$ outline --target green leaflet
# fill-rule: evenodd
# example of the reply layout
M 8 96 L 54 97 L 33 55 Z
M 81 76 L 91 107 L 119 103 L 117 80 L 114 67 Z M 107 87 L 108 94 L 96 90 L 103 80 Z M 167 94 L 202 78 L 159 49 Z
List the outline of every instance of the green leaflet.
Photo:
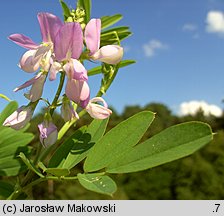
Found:
M 117 27 L 116 27 L 105 30 L 102 31 L 102 34 L 105 34 L 110 32 L 115 31 L 119 33 L 125 32 L 129 31 L 129 27 L 127 26 L 119 26 Z
M 1 126 L 0 129 L 0 138 L 1 136 L 0 143 L 0 176 L 13 176 L 24 170 L 25 167 L 21 160 L 17 157 L 21 151 L 22 152 L 27 153 L 28 151 L 27 145 L 31 142 L 34 137 L 32 134 L 28 133 L 24 133 L 20 131 L 16 131 L 10 128 L 5 127 Z
M 113 25 L 122 19 L 124 17 L 120 14 L 114 14 L 116 15 L 109 16 L 105 16 L 101 17 L 101 29 L 104 29 L 109 27 Z
M 100 74 L 102 71 L 102 66 L 97 66 L 99 67 L 96 67 L 92 69 L 91 68 L 88 72 L 88 76 L 92 76 L 98 74 Z M 135 61 L 133 60 L 122 60 L 119 64 L 119 68 L 122 68 L 135 63 Z
M 86 160 L 84 164 L 84 168 L 85 172 L 90 172 L 99 170 L 106 167 L 111 163 L 124 154 L 132 148 L 132 146 L 136 145 L 144 134 L 154 118 L 154 113 L 148 111 L 144 111 L 137 114 L 122 122 L 112 129 L 97 142 L 96 143 L 89 153 Z
M 66 3 L 62 0 L 60 0 L 60 3 L 63 11 L 64 19 L 67 20 L 67 19 L 70 15 L 70 10 Z
M 96 120 L 96 119 L 92 121 L 92 123 L 87 127 L 89 128 L 83 127 L 78 130 L 60 146 L 52 157 L 49 163 L 49 167 L 54 167 L 70 169 L 76 165 L 86 157 L 88 153 L 90 148 L 95 144 L 95 142 L 101 138 L 105 132 L 108 121 L 108 119 L 102 120 Z
M 212 140 L 213 136 L 210 126 L 204 123 L 198 122 L 189 122 L 173 126 L 163 131 L 142 143 L 136 146 L 130 151 L 115 160 L 107 166 L 106 171 L 110 173 L 126 173 L 139 171 L 158 166 L 189 155 L 193 153 L 199 149 Z
M 124 26 L 120 26 L 122 27 L 118 27 L 110 29 L 106 31 L 101 32 L 101 38 L 100 45 L 103 46 L 118 43 L 133 34 L 131 33 L 133 32 L 129 31 L 129 28 Z
M 10 102 L 11 101 L 6 95 L 2 94 L 0 94 L 0 98 L 2 98 Z
M 55 167 L 62 168 L 65 161 L 67 157 L 67 156 L 71 150 L 74 146 L 75 143 L 78 143 L 79 140 L 83 135 L 86 130 L 86 128 L 85 126 L 79 129 L 70 137 L 62 144 L 58 147 L 56 151 L 51 158 L 49 162 L 48 167 L 55 168 Z
M 108 195 L 112 195 L 117 189 L 116 183 L 108 176 L 104 176 L 100 173 L 95 173 L 93 174 L 78 174 L 77 176 L 79 181 L 82 186 L 91 191 L 93 191 L 99 193 Z

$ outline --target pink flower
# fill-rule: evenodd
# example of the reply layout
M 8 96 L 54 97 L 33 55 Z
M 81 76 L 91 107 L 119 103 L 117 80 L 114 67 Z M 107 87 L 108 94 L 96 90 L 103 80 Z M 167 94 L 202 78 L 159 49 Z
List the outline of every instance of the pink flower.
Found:
M 74 59 L 70 59 L 70 60 L 67 64 L 63 65 L 65 66 L 63 67 L 69 79 L 73 79 L 77 80 L 86 81 L 88 80 L 87 71 L 85 68 L 78 60 Z
M 42 37 L 44 44 L 39 45 L 34 42 L 28 37 L 22 34 L 13 34 L 9 36 L 9 39 L 16 43 L 17 44 L 27 49 L 29 49 L 23 56 L 20 61 L 20 66 L 24 71 L 29 72 L 33 72 L 37 70 L 40 66 L 45 70 L 47 71 L 49 69 L 50 65 L 50 58 L 52 54 L 53 44 L 56 36 L 59 30 L 62 26 L 63 24 L 61 20 L 56 16 L 52 14 L 48 13 L 39 13 L 38 15 L 38 19 L 40 26 Z
M 56 16 L 50 13 L 38 13 L 38 19 L 40 26 L 42 37 L 43 42 L 48 43 L 46 42 L 50 42 L 54 43 L 56 35 L 58 34 L 59 29 L 63 26 L 63 22 Z
M 42 143 L 44 147 L 47 147 L 54 144 L 57 140 L 58 134 L 57 127 L 51 122 L 50 122 L 45 121 L 38 125 L 38 126 L 40 134 L 39 139 L 40 137 L 40 142 Z
M 80 56 L 82 52 L 83 46 L 83 36 L 82 29 L 80 24 L 76 22 L 72 22 L 70 23 L 66 23 L 62 26 L 58 32 L 58 33 L 55 38 L 54 45 L 54 51 L 56 60 L 60 62 L 66 60 L 74 59 L 78 59 Z
M 92 118 L 97 119 L 104 119 L 109 117 L 112 113 L 112 112 L 108 107 L 104 99 L 100 97 L 96 97 L 92 99 L 91 99 L 85 109 L 89 113 Z M 103 106 L 95 103 L 95 102 L 99 102 L 103 103 Z
M 88 78 L 87 76 L 87 72 L 83 65 L 77 60 L 80 56 L 82 52 L 83 48 L 83 36 L 82 29 L 80 24 L 76 22 L 73 22 L 69 23 L 65 23 L 60 29 L 55 39 L 54 48 L 55 56 L 55 60 L 58 62 L 62 62 L 62 61 L 66 62 L 63 68 L 65 70 L 67 74 L 70 79 L 87 80 Z M 56 76 L 57 71 L 59 67 L 52 70 L 51 71 L 51 77 L 54 79 Z
M 117 45 L 110 45 L 104 46 L 100 48 L 100 42 L 101 24 L 101 20 L 99 19 L 91 19 L 87 25 L 86 24 L 85 33 L 85 40 L 87 48 L 90 50 L 90 57 L 94 60 L 98 60 L 108 64 L 114 64 L 112 65 L 118 64 L 121 60 L 123 56 L 123 48 Z
M 63 25 L 62 21 L 56 16 L 52 14 L 48 13 L 38 13 L 38 19 L 40 26 L 42 37 L 43 42 L 40 46 L 34 42 L 28 37 L 24 35 L 20 34 L 13 34 L 9 36 L 9 39 L 21 46 L 29 50 L 25 52 L 20 61 L 19 65 L 24 71 L 29 72 L 33 72 L 37 71 L 40 67 L 46 72 L 49 70 L 53 60 L 52 61 L 53 44 L 55 40 L 56 34 L 57 36 L 59 30 Z M 40 73 L 33 78 L 29 80 L 14 90 L 14 92 L 32 85 L 32 87 L 29 93 L 25 95 L 29 100 L 33 102 L 38 100 L 41 96 L 43 91 L 43 87 L 46 77 L 45 73 Z M 55 77 L 50 76 L 51 80 Z M 53 69 L 55 68 L 55 64 Z
M 20 86 L 14 89 L 14 92 L 16 92 L 27 87 L 28 87 L 32 85 L 31 89 L 30 89 L 29 93 L 25 94 L 26 98 L 27 98 L 32 102 L 34 102 L 40 99 L 42 95 L 43 91 L 44 84 L 46 79 L 46 74 L 45 74 L 41 72 L 40 73 Z
M 85 40 L 87 48 L 90 50 L 90 55 L 92 55 L 98 51 L 100 47 L 100 43 L 101 27 L 101 20 L 99 19 L 91 19 L 86 26 L 84 34 L 85 36 Z
M 51 65 L 49 73 L 50 75 L 49 76 L 49 80 L 52 81 L 56 79 L 56 76 L 59 71 L 62 70 L 62 65 L 59 63 L 55 61 L 51 64 Z
M 18 130 L 21 129 L 26 126 L 27 123 L 31 120 L 33 113 L 33 109 L 29 106 L 22 106 L 19 108 L 14 112 L 4 121 L 3 125 L 5 126 L 9 126 L 14 129 Z
M 77 104 L 83 103 L 84 101 L 89 100 L 90 90 L 88 85 L 86 81 L 77 80 L 73 79 L 68 79 L 67 81 L 66 88 L 65 92 L 67 97 L 71 100 Z

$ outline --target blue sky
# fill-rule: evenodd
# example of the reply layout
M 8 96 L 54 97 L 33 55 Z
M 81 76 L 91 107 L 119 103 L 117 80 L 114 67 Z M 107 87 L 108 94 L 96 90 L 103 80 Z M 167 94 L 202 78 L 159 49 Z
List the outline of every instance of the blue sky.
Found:
M 125 105 L 133 105 L 138 104 L 143 106 L 150 102 L 163 102 L 175 111 L 182 102 L 194 100 L 203 100 L 216 105 L 223 107 L 222 100 L 224 97 L 224 38 L 224 0 L 190 0 L 186 1 L 180 0 L 159 0 L 155 1 L 151 0 L 130 1 L 110 0 L 105 1 L 99 0 L 92 0 L 93 5 L 92 12 L 92 17 L 97 18 L 106 15 L 112 15 L 118 13 L 123 14 L 124 18 L 119 24 L 129 26 L 134 34 L 122 44 L 125 48 L 125 52 L 124 59 L 135 59 L 137 63 L 124 69 L 121 69 L 115 81 L 110 89 L 104 97 L 108 103 L 120 112 Z M 41 42 L 39 26 L 36 16 L 38 12 L 50 12 L 62 18 L 62 14 L 59 1 L 55 0 L 20 0 L 16 1 L 10 0 L 0 2 L 2 10 L 0 16 L 2 21 L 0 24 L 0 49 L 1 69 L 0 92 L 12 99 L 18 101 L 20 105 L 29 103 L 23 96 L 24 90 L 14 93 L 13 89 L 32 77 L 34 75 L 23 72 L 17 65 L 18 61 L 25 50 L 7 39 L 7 36 L 13 33 L 22 33 L 30 37 L 37 42 Z M 56 90 L 57 82 L 46 82 L 44 95 L 49 100 Z M 101 76 L 91 78 L 89 82 L 92 89 L 92 97 L 97 90 Z M 75 7 L 75 1 L 67 0 L 68 5 Z M 1 106 L 0 110 L 5 106 L 6 102 L 1 99 Z M 211 14 L 209 22 L 205 20 Z

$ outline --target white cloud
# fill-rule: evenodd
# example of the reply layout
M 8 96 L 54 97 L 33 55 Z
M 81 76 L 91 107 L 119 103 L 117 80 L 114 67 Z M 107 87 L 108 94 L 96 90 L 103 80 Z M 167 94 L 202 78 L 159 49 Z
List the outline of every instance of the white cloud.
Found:
M 150 57 L 149 58 L 154 56 L 157 50 L 166 49 L 168 48 L 168 46 L 160 41 L 156 39 L 153 39 L 151 40 L 146 44 L 143 45 L 143 49 L 146 57 Z
M 203 111 L 205 116 L 214 115 L 212 116 L 220 117 L 222 114 L 222 109 L 219 107 L 213 104 L 208 104 L 208 103 L 204 101 L 200 101 L 192 100 L 193 101 L 185 102 L 181 103 L 179 107 L 179 113 L 181 116 L 188 115 L 194 115 L 200 110 L 202 110 Z
M 182 30 L 185 31 L 189 31 L 193 32 L 197 30 L 198 26 L 197 28 L 197 25 L 191 23 L 187 23 L 183 25 Z
M 188 32 L 192 33 L 192 38 L 195 39 L 199 39 L 200 37 L 199 33 L 198 32 L 198 26 L 195 24 L 191 23 L 187 23 L 182 26 L 182 31 L 184 32 Z
M 208 11 L 206 22 L 207 23 L 206 30 L 207 32 L 212 33 L 224 34 L 224 13 L 220 11 L 210 11 L 209 13 Z

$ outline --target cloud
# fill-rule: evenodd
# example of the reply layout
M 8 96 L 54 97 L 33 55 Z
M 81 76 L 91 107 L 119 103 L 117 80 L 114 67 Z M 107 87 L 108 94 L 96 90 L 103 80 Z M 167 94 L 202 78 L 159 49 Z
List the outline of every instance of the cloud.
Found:
M 192 33 L 192 38 L 195 39 L 196 39 L 200 38 L 198 31 L 198 26 L 195 24 L 191 23 L 187 23 L 182 26 L 182 31 L 184 32 L 188 32 Z
M 145 54 L 145 56 L 149 58 L 154 56 L 157 50 L 167 49 L 168 47 L 167 45 L 156 39 L 153 39 L 151 40 L 146 44 L 143 45 L 143 49 Z
M 188 31 L 193 32 L 197 30 L 198 29 L 197 25 L 191 23 L 187 23 L 183 25 L 182 30 L 184 31 Z
M 206 20 L 206 31 L 210 33 L 215 33 L 219 34 L 224 35 L 224 13 L 220 11 L 212 11 L 208 12 Z
M 212 115 L 216 117 L 218 117 L 222 116 L 222 109 L 219 107 L 213 104 L 208 104 L 208 103 L 204 101 L 200 101 L 192 100 L 193 101 L 185 102 L 181 103 L 179 107 L 179 115 L 183 116 L 186 115 L 195 115 L 199 110 L 203 111 L 204 115 L 207 116 Z

